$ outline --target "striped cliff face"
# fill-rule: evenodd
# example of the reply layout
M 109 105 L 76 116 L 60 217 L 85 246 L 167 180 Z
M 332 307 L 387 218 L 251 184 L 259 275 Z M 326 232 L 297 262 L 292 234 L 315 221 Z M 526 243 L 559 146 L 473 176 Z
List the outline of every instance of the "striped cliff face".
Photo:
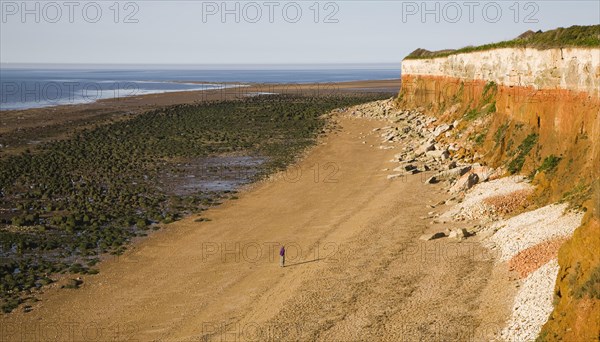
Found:
M 498 166 L 509 161 L 521 141 L 528 135 L 534 134 L 538 137 L 534 156 L 525 159 L 520 171 L 526 173 L 534 171 L 546 156 L 553 155 L 563 159 L 558 169 L 563 186 L 556 182 L 552 200 L 557 198 L 563 190 L 569 190 L 580 176 L 589 180 L 598 179 L 598 162 L 600 151 L 600 49 L 579 49 L 538 50 L 530 49 L 501 49 L 453 55 L 431 59 L 405 59 L 402 64 L 402 87 L 399 98 L 405 107 L 420 107 L 444 121 L 462 120 L 463 130 L 459 133 L 466 150 L 479 153 L 486 162 Z M 476 144 L 472 141 L 475 136 L 480 136 Z
M 437 76 L 451 77 L 466 80 L 481 80 L 511 87 L 534 87 L 538 89 L 560 89 L 586 92 L 598 96 L 600 89 L 600 50 L 588 48 L 568 48 L 540 50 L 529 48 L 505 48 L 450 55 L 446 57 L 427 59 L 405 59 L 402 64 L 402 75 Z
M 450 136 L 440 138 L 458 141 L 461 148 L 460 153 L 495 167 L 505 167 L 507 173 L 519 173 L 531 176 L 536 186 L 535 200 L 540 206 L 565 199 L 586 212 L 584 223 L 561 248 L 558 259 L 560 268 L 554 292 L 556 307 L 541 333 L 545 337 L 559 336 L 566 340 L 582 340 L 597 339 L 600 332 L 600 299 L 580 291 L 583 285 L 592 281 L 595 273 L 600 274 L 600 195 L 600 49 L 586 49 L 582 48 L 541 50 L 514 48 L 501 49 L 459 54 L 429 59 L 407 59 L 402 62 L 402 87 L 397 101 L 403 108 L 418 108 L 437 117 L 442 122 L 457 123 L 457 131 Z M 550 164 L 554 167 L 552 172 L 539 172 Z M 528 153 L 522 152 L 526 144 Z

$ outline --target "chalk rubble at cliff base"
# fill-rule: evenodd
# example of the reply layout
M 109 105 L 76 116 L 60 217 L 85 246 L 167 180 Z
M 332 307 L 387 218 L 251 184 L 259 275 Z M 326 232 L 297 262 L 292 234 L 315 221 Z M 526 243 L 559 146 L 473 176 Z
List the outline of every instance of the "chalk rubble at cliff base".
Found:
M 553 309 L 553 290 L 555 281 L 559 270 L 558 260 L 554 259 L 549 262 L 532 273 L 524 280 L 514 300 L 512 311 L 512 315 L 501 333 L 501 338 L 507 341 L 534 341 L 540 332 L 543 325 L 545 323 Z
M 485 229 L 496 232 L 490 238 L 484 241 L 484 245 L 492 249 L 497 249 L 499 252 L 499 261 L 508 261 L 521 251 L 546 241 L 561 237 L 567 237 L 571 236 L 576 228 L 580 226 L 583 215 L 582 213 L 570 211 L 566 213 L 567 203 L 562 204 L 553 204 L 532 211 L 526 212 L 508 219 L 495 222 Z
M 533 188 L 526 180 L 524 176 L 510 176 L 478 184 L 465 195 L 462 201 L 453 208 L 441 215 L 441 218 L 449 220 L 471 220 L 480 219 L 488 221 L 496 217 L 494 208 L 485 201 L 489 199 L 500 196 L 509 196 L 521 191 L 531 191 Z
M 510 341 L 523 341 L 535 339 L 552 310 L 553 291 L 559 267 L 556 258 L 561 241 L 570 237 L 581 222 L 583 214 L 579 212 L 567 211 L 567 204 L 553 204 L 511 217 L 513 212 L 526 206 L 528 197 L 535 189 L 524 176 L 502 177 L 504 170 L 491 168 L 477 163 L 469 163 L 453 156 L 458 149 L 456 143 L 443 143 L 439 141 L 441 136 L 450 137 L 453 129 L 458 123 L 436 125 L 436 119 L 415 110 L 402 110 L 395 108 L 393 99 L 358 105 L 350 109 L 351 116 L 373 119 L 387 120 L 389 124 L 373 131 L 381 136 L 381 149 L 396 148 L 402 149 L 390 162 L 398 164 L 386 177 L 392 182 L 401 177 L 423 172 L 433 173 L 424 182 L 433 184 L 443 182 L 452 198 L 440 204 L 454 204 L 450 209 L 440 215 L 431 212 L 427 218 L 436 218 L 431 223 L 474 221 L 480 222 L 469 230 L 463 228 L 449 232 L 432 232 L 419 238 L 425 241 L 449 237 L 461 240 L 475 235 L 482 244 L 497 255 L 496 263 L 509 263 L 512 268 L 527 276 L 519 281 L 519 289 L 513 303 L 511 316 L 504 329 L 500 332 L 501 338 Z
M 451 184 L 461 183 L 461 177 L 468 173 L 477 174 L 477 178 L 483 180 L 489 178 L 490 170 L 478 164 L 472 164 L 453 161 L 452 152 L 458 151 L 456 144 L 445 144 L 439 142 L 435 139 L 443 134 L 449 134 L 458 122 L 451 124 L 435 125 L 436 119 L 432 117 L 428 117 L 416 110 L 398 110 L 395 106 L 393 99 L 389 99 L 356 106 L 350 109 L 350 115 L 354 117 L 387 120 L 390 124 L 374 130 L 380 137 L 381 145 L 377 148 L 384 149 L 400 148 L 400 152 L 395 155 L 392 162 L 397 163 L 388 179 L 428 172 L 428 176 L 422 180 L 430 183 L 447 182 Z M 455 187 L 467 189 L 478 182 L 472 180 L 470 185 Z M 397 143 L 402 143 L 401 147 Z

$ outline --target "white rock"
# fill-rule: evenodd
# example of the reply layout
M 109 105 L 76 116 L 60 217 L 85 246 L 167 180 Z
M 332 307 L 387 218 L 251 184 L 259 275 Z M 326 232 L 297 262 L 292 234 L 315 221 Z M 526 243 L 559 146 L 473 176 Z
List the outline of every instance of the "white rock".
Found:
M 450 125 L 444 124 L 435 128 L 434 132 L 433 130 L 433 134 L 436 138 L 437 137 L 443 133 L 444 133 L 451 129 L 453 127 Z
M 484 204 L 483 200 L 494 196 L 505 195 L 518 191 L 534 189 L 528 182 L 521 182 L 522 176 L 500 178 L 490 181 L 477 184 L 470 191 L 466 193 L 464 200 L 459 204 L 442 215 L 446 217 L 459 217 L 465 219 L 479 219 L 486 218 L 489 214 L 489 210 L 488 206 Z
M 426 142 L 415 150 L 415 154 L 417 155 L 421 155 L 429 151 L 431 151 L 435 150 L 435 145 L 431 143 L 427 142 Z
M 513 307 L 513 313 L 506 327 L 502 330 L 501 335 L 502 339 L 508 341 L 534 341 L 537 337 L 553 309 L 553 291 L 559 269 L 557 260 L 553 259 L 529 275 L 523 282 L 514 300 Z
M 555 204 L 549 205 L 532 211 L 526 212 L 508 219 L 497 221 L 488 228 L 493 231 L 497 231 L 492 237 L 489 242 L 498 246 L 501 251 L 500 260 L 505 261 L 509 260 L 518 253 L 523 250 L 538 244 L 544 241 L 559 237 L 569 237 L 581 223 L 583 217 L 583 213 L 570 212 L 565 214 L 564 212 L 568 204 L 564 203 L 559 205 Z
M 469 173 L 460 177 L 456 182 L 450 189 L 450 191 L 456 193 L 456 192 L 465 191 L 469 189 L 478 183 L 479 179 L 478 175 L 474 173 Z
M 471 170 L 471 166 L 460 166 L 462 167 L 457 167 L 437 173 L 435 176 L 438 180 L 445 180 L 454 179 L 462 176 Z
M 468 232 L 464 228 L 460 228 L 458 229 L 454 229 L 449 233 L 448 237 L 452 239 L 456 239 L 460 240 L 466 238 L 464 237 L 468 236 Z

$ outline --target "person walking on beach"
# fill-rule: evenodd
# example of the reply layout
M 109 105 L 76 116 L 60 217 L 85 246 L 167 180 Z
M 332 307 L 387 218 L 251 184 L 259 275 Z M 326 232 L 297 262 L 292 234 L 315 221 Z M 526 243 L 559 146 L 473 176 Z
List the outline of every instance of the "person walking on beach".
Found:
M 280 267 L 285 267 L 285 249 L 283 245 L 282 246 L 279 253 L 280 255 Z

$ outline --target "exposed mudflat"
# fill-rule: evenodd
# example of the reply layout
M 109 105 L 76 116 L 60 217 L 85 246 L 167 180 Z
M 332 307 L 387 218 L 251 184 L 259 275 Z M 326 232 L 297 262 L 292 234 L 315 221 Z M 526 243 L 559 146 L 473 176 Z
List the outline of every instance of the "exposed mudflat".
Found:
M 175 164 L 161 174 L 159 187 L 169 194 L 173 194 L 183 196 L 199 192 L 237 191 L 240 187 L 253 181 L 257 176 L 260 171 L 260 167 L 266 160 L 266 158 L 247 156 L 224 156 L 222 157 L 213 157 L 199 158 Z

